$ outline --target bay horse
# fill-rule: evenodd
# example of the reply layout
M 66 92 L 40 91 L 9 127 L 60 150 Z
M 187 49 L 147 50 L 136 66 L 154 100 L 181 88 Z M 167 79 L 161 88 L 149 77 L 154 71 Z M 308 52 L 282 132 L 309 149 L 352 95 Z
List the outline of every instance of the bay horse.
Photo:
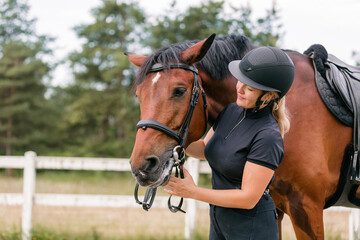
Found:
M 352 139 L 352 128 L 341 124 L 327 109 L 320 97 L 315 84 L 314 68 L 310 57 L 295 51 L 285 50 L 295 65 L 295 81 L 286 96 L 286 105 L 291 117 L 291 129 L 284 137 L 285 157 L 276 172 L 275 179 L 270 188 L 271 193 L 279 213 L 279 231 L 281 235 L 281 222 L 284 212 L 290 217 L 297 239 L 324 239 L 323 211 L 326 200 L 333 195 L 337 188 L 344 151 L 347 145 Z M 184 147 L 201 138 L 206 130 L 204 126 L 206 120 L 211 127 L 219 112 L 228 104 L 236 101 L 236 91 L 235 87 L 237 80 L 229 73 L 227 66 L 230 61 L 240 59 L 249 51 L 255 47 L 246 36 L 238 35 L 232 35 L 217 38 L 213 35 L 202 41 L 189 41 L 173 44 L 158 50 L 150 56 L 145 56 L 127 53 L 129 60 L 136 66 L 140 67 L 135 81 L 136 93 L 140 103 L 141 115 L 141 120 L 151 119 L 175 132 L 179 131 L 182 124 L 185 120 L 194 87 L 194 76 L 198 78 L 199 83 L 205 91 L 206 99 L 199 97 L 193 112 L 186 141 Z M 143 186 L 156 187 L 167 183 L 171 173 L 173 149 L 178 145 L 178 141 L 169 135 L 158 129 L 142 127 L 138 130 L 130 161 L 132 172 L 138 183 Z M 177 63 L 196 67 L 198 74 L 188 69 L 173 67 Z M 154 64 L 159 64 L 163 68 L 154 71 Z M 203 107 L 206 100 L 207 108 Z M 204 112 L 208 119 L 204 118 Z

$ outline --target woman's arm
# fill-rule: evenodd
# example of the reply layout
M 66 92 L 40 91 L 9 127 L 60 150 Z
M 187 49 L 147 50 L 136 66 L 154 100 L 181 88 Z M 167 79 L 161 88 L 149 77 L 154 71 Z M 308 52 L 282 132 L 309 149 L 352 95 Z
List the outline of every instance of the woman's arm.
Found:
M 190 144 L 186 149 L 186 153 L 190 156 L 201 160 L 205 160 L 204 151 L 205 147 L 207 143 L 211 138 L 213 136 L 214 132 L 213 128 L 210 128 L 207 134 L 204 139 L 201 139 Z
M 242 188 L 243 189 L 220 190 L 201 188 L 196 186 L 190 174 L 184 169 L 185 178 L 183 179 L 172 177 L 169 182 L 165 187 L 164 191 L 170 194 L 187 198 L 191 198 L 219 206 L 233 208 L 252 209 L 257 204 L 264 192 L 274 173 L 274 170 L 251 162 L 247 162 L 244 169 Z

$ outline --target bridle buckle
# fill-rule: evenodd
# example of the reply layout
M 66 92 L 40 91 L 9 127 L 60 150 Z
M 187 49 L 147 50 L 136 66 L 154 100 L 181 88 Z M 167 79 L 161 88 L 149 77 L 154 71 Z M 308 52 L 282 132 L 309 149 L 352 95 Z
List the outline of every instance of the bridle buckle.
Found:
M 177 145 L 173 150 L 173 155 L 174 163 L 173 167 L 178 167 L 183 165 L 185 161 L 185 155 L 186 157 L 185 151 L 186 150 L 179 145 Z

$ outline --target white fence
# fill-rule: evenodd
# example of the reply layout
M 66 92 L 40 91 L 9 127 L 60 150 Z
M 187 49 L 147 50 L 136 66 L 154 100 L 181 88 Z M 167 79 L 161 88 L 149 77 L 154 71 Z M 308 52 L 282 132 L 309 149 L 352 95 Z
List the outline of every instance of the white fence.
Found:
M 12 193 L 4 194 L 0 194 L 0 205 L 22 205 L 22 236 L 23 240 L 31 239 L 30 235 L 32 226 L 32 211 L 33 205 L 62 206 L 95 207 L 132 207 L 141 208 L 141 205 L 136 204 L 133 196 L 105 195 L 53 194 L 35 194 L 36 169 L 90 170 L 103 171 L 130 171 L 129 159 L 93 158 L 61 157 L 48 157 L 38 156 L 33 152 L 28 152 L 23 156 L 0 156 L 0 168 L 11 168 L 24 169 L 23 182 L 23 194 L 17 194 Z M 185 199 L 186 212 L 185 217 L 185 235 L 186 239 L 191 239 L 195 230 L 196 214 L 197 208 L 207 208 L 208 204 L 196 201 L 192 199 Z M 360 232 L 359 224 L 360 216 L 360 210 L 341 207 L 331 207 L 328 211 L 344 211 L 349 212 L 349 240 L 355 240 Z M 186 162 L 186 167 L 197 183 L 200 173 L 210 174 L 211 172 L 207 162 L 202 161 L 192 158 L 188 158 Z M 167 208 L 167 203 L 168 197 L 157 196 L 152 207 Z

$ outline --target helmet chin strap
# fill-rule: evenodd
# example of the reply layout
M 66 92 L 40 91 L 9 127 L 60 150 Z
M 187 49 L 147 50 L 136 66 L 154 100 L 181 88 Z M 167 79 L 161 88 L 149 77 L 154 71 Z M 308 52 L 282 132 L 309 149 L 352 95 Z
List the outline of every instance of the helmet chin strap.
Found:
M 268 91 L 264 91 L 258 98 L 256 102 L 255 107 L 251 110 L 256 113 L 264 103 L 268 106 L 270 106 L 274 103 L 279 101 L 280 99 L 278 98 L 272 99 L 269 101 L 265 101 L 261 100 L 262 97 L 268 93 Z
M 256 113 L 260 108 L 260 106 L 265 102 L 262 100 L 261 99 L 267 92 L 268 91 L 264 91 L 258 98 L 256 102 L 255 107 L 251 110 Z

